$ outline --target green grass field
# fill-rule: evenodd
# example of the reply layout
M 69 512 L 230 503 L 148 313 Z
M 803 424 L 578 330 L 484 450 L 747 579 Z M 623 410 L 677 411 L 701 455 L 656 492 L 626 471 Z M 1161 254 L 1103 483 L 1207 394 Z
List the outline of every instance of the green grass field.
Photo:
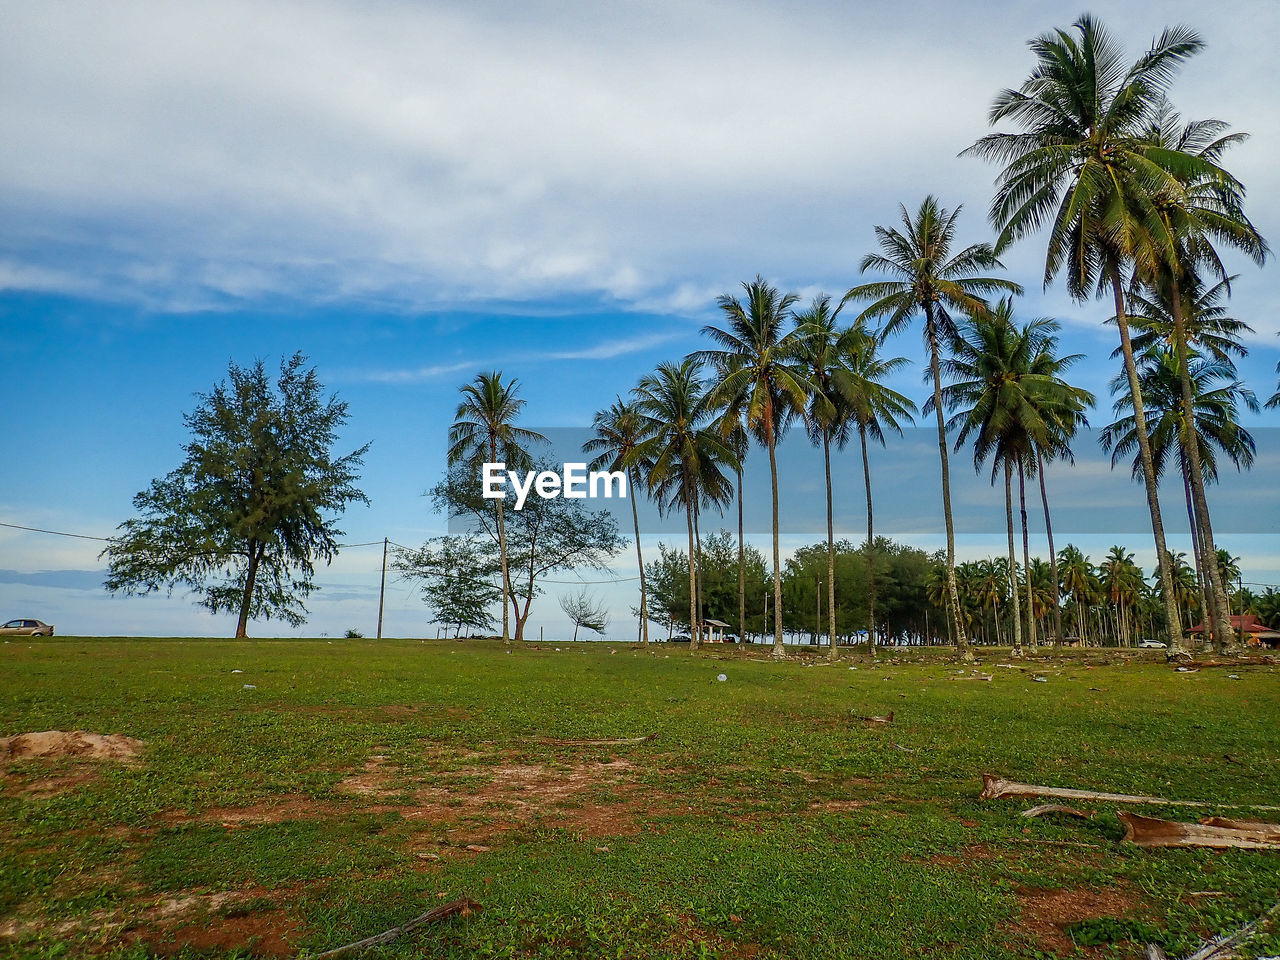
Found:
M 978 801 L 983 771 L 1025 781 L 1221 802 L 1280 803 L 1280 668 L 1254 665 L 1179 673 L 1153 660 L 1111 666 L 1081 653 L 1010 670 L 988 651 L 983 668 L 994 680 L 967 679 L 937 654 L 840 662 L 764 662 L 764 648 L 689 656 L 687 647 L 376 641 L 60 640 L 0 644 L 0 736 L 55 729 L 124 734 L 146 742 L 136 762 L 32 759 L 8 761 L 0 795 L 0 954 L 19 957 L 274 956 L 314 953 L 379 932 L 457 896 L 478 900 L 483 910 L 418 931 L 367 957 L 584 957 L 867 958 L 1138 957 L 1144 943 L 1159 942 L 1175 957 L 1211 934 L 1260 915 L 1280 897 L 1280 853 L 1140 849 L 1120 842 L 1123 830 L 1109 804 L 1091 821 L 1020 818 L 1031 800 Z M 1186 820 L 1218 811 L 1152 807 L 1142 811 Z M 1257 956 L 1280 953 L 1274 931 L 1255 943 Z M 893 724 L 867 724 L 856 717 L 892 712 Z M 573 743 L 653 736 L 640 743 Z

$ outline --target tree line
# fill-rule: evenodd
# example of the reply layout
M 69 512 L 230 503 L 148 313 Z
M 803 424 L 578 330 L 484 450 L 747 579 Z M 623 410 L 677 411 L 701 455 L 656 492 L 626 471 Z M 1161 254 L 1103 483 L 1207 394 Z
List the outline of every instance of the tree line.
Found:
M 1088 16 L 1030 41 L 1036 68 L 1019 85 L 996 94 L 988 115 L 994 129 L 963 152 L 999 167 L 989 214 L 995 241 L 959 242 L 959 212 L 930 195 L 891 226 L 875 226 L 875 247 L 858 264 L 866 279 L 837 299 L 820 295 L 807 304 L 758 277 L 717 299 L 718 321 L 702 327 L 706 346 L 652 370 L 593 419 L 592 469 L 619 470 L 663 512 L 682 516 L 687 530 L 682 587 L 692 648 L 698 648 L 710 581 L 699 570 L 704 517 L 737 506 L 736 610 L 725 618 L 747 636 L 749 554 L 742 535 L 742 475 L 747 456 L 758 450 L 767 458 L 771 484 L 771 556 L 767 557 L 768 629 L 781 655 L 788 606 L 781 557 L 777 446 L 789 429 L 800 428 L 823 450 L 828 521 L 823 586 L 830 649 L 856 625 L 874 639 L 889 592 L 877 562 L 871 456 L 919 412 L 936 424 L 946 544 L 936 585 L 945 633 L 967 660 L 975 628 L 985 632 L 960 589 L 971 569 L 956 562 L 950 488 L 951 455 L 963 449 L 1004 489 L 1008 554 L 991 568 L 1003 591 L 1008 634 L 1017 648 L 1043 635 L 1064 638 L 1063 616 L 1089 604 L 1063 580 L 1064 552 L 1055 548 L 1045 474 L 1066 460 L 1096 398 L 1066 379 L 1079 356 L 1060 353 L 1056 320 L 1018 317 L 1019 283 L 1002 275 L 1001 254 L 1016 243 L 1039 237 L 1045 244 L 1044 285 L 1061 278 L 1073 299 L 1107 301 L 1099 320 L 1116 329 L 1121 370 L 1112 384 L 1114 421 L 1103 431 L 1114 464 L 1127 464 L 1144 486 L 1157 562 L 1150 629 L 1165 637 L 1173 654 L 1184 653 L 1189 604 L 1179 604 L 1178 560 L 1168 549 L 1157 483 L 1164 470 L 1179 470 L 1192 529 L 1195 602 L 1219 651 L 1233 644 L 1230 587 L 1215 539 L 1206 491 L 1225 464 L 1248 468 L 1255 448 L 1238 415 L 1260 405 L 1235 372 L 1249 326 L 1225 313 L 1232 282 L 1221 256 L 1228 249 L 1263 263 L 1270 249 L 1244 211 L 1245 186 L 1224 167 L 1224 156 L 1245 137 L 1217 119 L 1183 120 L 1168 99 L 1177 72 L 1204 44 L 1190 28 L 1168 28 L 1133 62 L 1097 20 Z M 330 556 L 335 540 L 320 514 L 362 497 L 348 472 L 364 449 L 335 462 L 330 485 L 274 513 L 261 507 L 266 472 L 238 460 L 234 472 L 212 468 L 210 516 L 235 532 L 233 547 L 212 547 L 218 522 L 188 527 L 171 521 L 185 501 L 204 502 L 195 482 L 203 453 L 192 447 L 184 476 L 172 475 L 136 501 L 145 518 L 127 522 L 109 548 L 111 589 L 146 591 L 177 582 L 195 587 L 216 567 L 227 577 L 205 597 L 212 610 L 239 604 L 241 625 L 254 613 L 296 615 L 282 571 L 300 566 L 305 596 L 312 558 Z M 615 526 L 577 505 L 517 524 L 500 500 L 469 504 L 466 489 L 479 463 L 533 464 L 542 437 L 518 425 L 523 406 L 518 381 L 493 370 L 465 385 L 450 433 L 450 475 L 437 501 L 473 526 L 468 542 L 426 544 L 416 566 L 402 557 L 403 572 L 456 569 L 472 550 L 467 582 L 491 584 L 471 601 L 478 611 L 500 602 L 502 638 L 520 637 L 542 578 L 576 564 L 599 567 L 624 544 Z M 865 611 L 841 597 L 833 519 L 832 459 L 852 443 L 859 454 L 867 513 L 864 545 Z M 915 325 L 922 337 L 931 393 L 921 409 L 885 383 L 909 359 L 885 355 L 888 338 Z M 1038 488 L 1048 536 L 1048 598 L 1039 596 L 1027 525 L 1028 484 Z M 652 591 L 633 499 L 641 639 L 647 639 Z M 1112 598 L 1116 634 L 1128 628 L 1124 603 Z M 257 593 L 261 569 L 270 573 L 268 592 Z

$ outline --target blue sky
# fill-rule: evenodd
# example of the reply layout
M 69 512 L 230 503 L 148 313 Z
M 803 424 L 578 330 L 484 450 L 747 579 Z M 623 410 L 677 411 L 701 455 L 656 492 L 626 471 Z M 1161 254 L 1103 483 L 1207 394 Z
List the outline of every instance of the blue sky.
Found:
M 373 440 L 362 483 L 373 503 L 342 518 L 348 539 L 417 542 L 442 527 L 420 494 L 437 477 L 458 384 L 494 366 L 522 380 L 532 426 L 578 426 L 655 364 L 699 346 L 698 327 L 714 318 L 714 297 L 757 273 L 805 295 L 846 290 L 878 224 L 934 191 L 949 206 L 965 203 L 961 240 L 985 239 L 992 168 L 955 155 L 984 131 L 989 98 L 1030 69 L 1024 40 L 1081 12 L 1060 4 L 901 3 L 877 12 L 824 3 L 484 4 L 413 3 L 5 4 L 0 50 L 0 117 L 14 147 L 0 155 L 0 359 L 4 360 L 0 521 L 101 535 L 129 516 L 131 496 L 178 463 L 182 412 L 235 363 L 304 351 L 351 408 L 347 447 Z M 1274 4 L 1093 5 L 1134 55 L 1166 23 L 1188 21 L 1210 44 L 1177 81 L 1175 99 L 1188 116 L 1216 115 L 1254 136 L 1231 154 L 1231 167 L 1250 187 L 1250 214 L 1274 243 L 1280 218 L 1280 112 L 1272 44 L 1280 23 Z M 98 544 L 0 529 L 0 613 L 54 620 L 63 632 L 224 633 L 231 628 L 178 598 L 116 599 L 93 587 Z M 1028 240 L 1004 258 L 1010 274 L 1029 288 L 1019 312 L 1061 318 L 1065 348 L 1088 355 L 1074 376 L 1102 398 L 1115 367 L 1102 304 L 1071 304 L 1058 285 L 1040 291 L 1042 247 Z M 1257 329 L 1240 373 L 1264 399 L 1276 389 L 1280 296 L 1275 268 L 1241 264 L 1232 311 Z M 379 551 L 348 550 L 324 573 L 307 634 L 370 626 Z M 1275 503 L 1262 500 L 1252 533 L 1226 540 L 1257 582 L 1280 582 Z M 421 633 L 425 616 L 406 585 L 392 584 L 388 632 Z M 1247 484 L 1228 476 L 1215 498 L 1242 502 L 1262 490 L 1262 470 Z M 859 533 L 857 461 L 843 461 L 851 535 Z M 962 553 L 999 550 L 999 529 L 963 538 Z M 1065 496 L 1101 496 L 1098 478 L 1063 478 Z M 814 539 L 783 501 L 791 547 Z M 549 597 L 533 624 L 560 630 L 561 613 Z M 626 590 L 605 588 L 624 636 Z M 923 400 L 918 364 L 895 385 Z M 914 331 L 893 343 L 897 353 L 920 359 Z M 1141 526 L 1123 540 L 1142 557 L 1150 536 Z M 1092 531 L 1079 542 L 1101 555 L 1112 540 Z M 1258 428 L 1280 425 L 1274 410 L 1252 419 Z M 1267 458 L 1276 450 L 1265 429 L 1258 440 Z M 788 456 L 799 472 L 806 460 L 796 445 Z M 635 572 L 624 555 L 617 576 Z

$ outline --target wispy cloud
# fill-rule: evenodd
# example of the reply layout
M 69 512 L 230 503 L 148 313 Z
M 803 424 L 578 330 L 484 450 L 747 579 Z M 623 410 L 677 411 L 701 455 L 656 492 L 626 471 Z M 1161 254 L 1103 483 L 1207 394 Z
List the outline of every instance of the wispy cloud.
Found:
M 604 360 L 638 352 L 670 342 L 681 335 L 675 332 L 667 332 L 617 339 L 600 343 L 594 346 L 577 350 L 547 352 L 534 354 L 526 358 L 534 361 L 559 360 Z
M 338 378 L 350 380 L 391 384 L 409 384 L 426 382 L 457 373 L 492 368 L 506 363 L 519 361 L 522 365 L 542 362 L 572 360 L 600 360 L 611 359 L 645 350 L 673 341 L 680 336 L 680 332 L 670 331 L 607 340 L 582 349 L 555 351 L 536 351 L 418 367 L 354 372 Z

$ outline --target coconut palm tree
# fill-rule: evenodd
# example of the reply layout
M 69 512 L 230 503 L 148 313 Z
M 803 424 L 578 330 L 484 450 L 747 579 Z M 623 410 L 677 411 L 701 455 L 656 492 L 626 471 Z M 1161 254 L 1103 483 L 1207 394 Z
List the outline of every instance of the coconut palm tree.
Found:
M 791 417 L 801 412 L 814 389 L 805 369 L 795 360 L 802 337 L 795 329 L 787 330 L 791 320 L 790 311 L 798 299 L 795 294 L 782 294 L 758 275 L 754 281 L 744 282 L 745 301 L 726 293 L 716 301 L 725 318 L 726 326 L 705 325 L 702 331 L 718 348 L 695 352 L 696 359 L 711 364 L 718 378 L 710 393 L 711 403 L 741 415 L 746 426 L 765 447 L 769 455 L 772 500 L 774 612 L 774 656 L 784 656 L 782 624 L 782 581 L 780 570 L 779 496 L 775 448 Z
M 926 197 L 913 218 L 904 207 L 900 207 L 901 230 L 879 226 L 875 228 L 881 252 L 866 255 L 859 266 L 862 273 L 873 269 L 889 278 L 856 286 L 847 292 L 842 302 L 871 300 L 858 319 L 863 322 L 883 318 L 881 337 L 893 334 L 917 315 L 924 315 L 923 332 L 930 360 L 937 425 L 947 549 L 948 589 L 958 654 L 965 660 L 974 659 L 960 615 L 958 591 L 955 578 L 955 552 L 946 433 L 941 392 L 940 345 L 953 339 L 956 330 L 951 312 L 976 316 L 986 311 L 986 296 L 1001 292 L 1021 293 L 1021 286 L 1009 280 L 981 275 L 982 270 L 1003 269 L 990 244 L 976 243 L 952 254 L 959 208 L 948 212 L 933 196 Z
M 1060 553 L 1058 563 L 1062 578 L 1061 587 L 1075 605 L 1076 631 L 1082 643 L 1088 643 L 1086 610 L 1090 604 L 1096 601 L 1099 590 L 1095 570 L 1088 557 L 1072 544 L 1068 544 Z
M 1242 341 L 1243 337 L 1255 332 L 1250 325 L 1226 314 L 1225 298 L 1230 295 L 1230 286 L 1239 276 L 1233 275 L 1209 285 L 1194 276 L 1182 278 L 1181 290 L 1185 304 L 1183 311 L 1188 346 L 1200 355 L 1234 367 L 1234 360 L 1246 356 L 1248 351 Z M 1172 352 L 1176 351 L 1172 304 L 1167 300 L 1170 288 L 1162 284 L 1153 288 L 1141 287 L 1131 291 L 1128 298 L 1131 341 L 1137 357 L 1154 347 Z M 1122 356 L 1118 346 L 1111 354 L 1115 360 Z
M 1079 359 L 1079 355 L 1055 357 L 1057 322 L 1041 317 L 1018 328 L 1013 321 L 1012 297 L 1007 297 L 959 328 L 950 357 L 942 366 L 952 381 L 943 391 L 944 402 L 953 414 L 947 426 L 957 431 L 955 450 L 972 440 L 975 469 L 980 471 L 989 458 L 992 462 L 992 484 L 1004 470 L 1009 563 L 1011 579 L 1014 649 L 1022 647 L 1012 500 L 1012 477 L 1015 466 L 1020 468 L 1039 446 L 1047 446 L 1056 434 L 1058 421 L 1082 414 L 1090 395 L 1066 383 L 1056 374 Z M 1024 542 L 1024 560 L 1029 560 L 1025 511 L 1025 495 L 1020 485 Z M 1034 620 L 1028 622 L 1029 641 L 1034 644 Z
M 882 341 L 879 335 L 867 334 L 854 339 L 853 348 L 844 358 L 844 366 L 837 371 L 836 384 L 849 408 L 849 415 L 858 430 L 867 507 L 867 536 L 865 549 L 868 572 L 868 653 L 875 656 L 876 606 L 874 513 L 868 447 L 869 438 L 884 446 L 886 430 L 902 435 L 902 421 L 914 423 L 915 405 L 906 396 L 888 387 L 884 382 L 909 362 L 904 357 L 881 357 L 879 353 Z
M 1254 393 L 1233 377 L 1236 368 L 1229 362 L 1207 361 L 1193 357 L 1189 379 L 1193 389 L 1194 430 L 1188 431 L 1185 425 L 1181 366 L 1174 352 L 1152 348 L 1140 358 L 1140 383 L 1145 406 L 1148 412 L 1147 427 L 1156 478 L 1162 476 L 1171 460 L 1175 459 L 1182 477 L 1197 573 L 1196 580 L 1202 592 L 1213 591 L 1212 579 L 1202 578 L 1199 571 L 1207 569 L 1207 553 L 1213 550 L 1195 506 L 1188 452 L 1193 439 L 1203 477 L 1210 483 L 1217 480 L 1219 455 L 1223 455 L 1240 470 L 1251 467 L 1256 449 L 1252 435 L 1239 424 L 1240 407 L 1256 413 L 1259 408 Z M 1132 415 L 1132 403 L 1119 378 L 1112 381 L 1117 420 L 1101 432 L 1103 447 L 1111 451 L 1113 466 L 1134 453 L 1137 443 L 1136 428 Z M 1213 601 L 1202 596 L 1201 609 L 1211 610 Z M 1132 473 L 1137 478 L 1142 463 L 1135 458 Z M 1224 633 L 1219 643 L 1233 638 L 1234 634 Z M 1215 627 L 1216 634 L 1223 630 L 1220 624 Z
M 1098 576 L 1104 596 L 1111 604 L 1115 614 L 1117 641 L 1129 646 L 1132 641 L 1132 612 L 1138 602 L 1144 578 L 1141 568 L 1136 565 L 1133 554 L 1118 545 L 1114 545 L 1098 568 Z
M 627 403 L 619 396 L 610 407 L 595 414 L 592 425 L 593 435 L 583 446 L 584 452 L 595 457 L 590 464 L 590 470 L 607 470 L 613 472 L 625 472 L 633 511 L 637 559 L 639 567 L 640 601 L 639 614 L 640 622 L 639 639 L 644 645 L 649 642 L 646 575 L 641 544 L 637 501 L 642 488 L 636 482 L 637 472 L 647 474 L 651 465 L 637 457 L 636 451 L 643 438 L 640 415 L 634 403 Z
M 831 474 L 831 447 L 844 448 L 853 433 L 849 406 L 842 391 L 836 386 L 836 372 L 853 347 L 852 341 L 867 334 L 858 327 L 842 331 L 835 326 L 839 309 L 832 310 L 829 296 L 819 294 L 804 311 L 795 312 L 794 319 L 799 338 L 794 360 L 804 369 L 813 388 L 803 413 L 804 426 L 811 442 L 822 447 L 825 477 L 828 562 L 827 578 L 829 621 L 829 656 L 833 661 L 837 656 L 836 625 L 835 552 L 832 479 Z M 815 631 L 821 633 L 821 622 Z
M 714 426 L 715 410 L 701 374 L 701 363 L 691 356 L 678 363 L 666 362 L 641 379 L 633 393 L 641 438 L 634 450 L 633 458 L 648 465 L 648 487 L 663 512 L 683 508 L 687 522 L 691 653 L 699 648 L 700 634 L 697 606 L 695 517 L 701 498 L 708 494 L 723 500 L 732 487 L 723 469 L 735 469 L 737 462 L 733 449 Z
M 1003 164 L 989 216 L 999 232 L 996 250 L 1048 227 L 1044 285 L 1065 270 L 1068 290 L 1078 300 L 1109 291 L 1113 297 L 1126 373 L 1138 422 L 1139 450 L 1169 623 L 1170 654 L 1185 653 L 1168 573 L 1163 563 L 1167 550 L 1124 300 L 1124 272 L 1139 261 L 1172 260 L 1175 246 L 1157 211 L 1158 198 L 1182 193 L 1179 175 L 1210 164 L 1180 150 L 1162 150 L 1151 143 L 1150 130 L 1164 103 L 1167 88 L 1180 65 L 1204 47 L 1196 33 L 1184 27 L 1167 28 L 1138 60 L 1126 66 L 1121 50 L 1098 21 L 1086 14 L 1068 28 L 1045 33 L 1029 42 L 1038 64 L 1018 90 L 1006 89 L 996 96 L 989 112 L 990 123 L 1013 122 L 1020 130 L 988 134 L 964 152 Z
M 1243 211 L 1244 187 L 1218 164 L 1226 149 L 1245 138 L 1245 134 L 1225 134 L 1228 125 L 1214 119 L 1185 123 L 1166 101 L 1161 103 L 1148 133 L 1148 157 L 1175 156 L 1181 161 L 1169 167 L 1182 190 L 1154 193 L 1155 208 L 1162 228 L 1154 238 L 1149 256 L 1135 258 L 1134 277 L 1152 288 L 1163 290 L 1171 313 L 1174 353 L 1179 363 L 1183 427 L 1189 434 L 1183 443 L 1195 520 L 1207 546 L 1198 557 L 1197 574 L 1206 585 L 1214 636 L 1220 652 L 1234 637 L 1228 616 L 1226 591 L 1218 568 L 1198 444 L 1195 440 L 1194 396 L 1190 379 L 1190 334 L 1186 311 L 1200 281 L 1197 271 L 1203 267 L 1225 281 L 1227 275 L 1215 245 L 1226 244 L 1251 257 L 1261 266 L 1269 251 L 1266 243 Z M 1191 157 L 1195 163 L 1180 162 Z
M 478 374 L 472 382 L 459 387 L 464 399 L 458 405 L 449 433 L 448 461 L 451 465 L 464 462 L 477 467 L 484 462 L 505 463 L 510 470 L 527 463 L 530 459 L 526 448 L 531 444 L 549 442 L 540 434 L 514 425 L 526 404 L 519 396 L 519 380 L 513 379 L 504 383 L 501 371 Z M 512 593 L 509 577 L 504 512 L 504 498 L 497 498 L 496 505 L 501 572 L 503 642 L 510 642 L 508 599 Z

